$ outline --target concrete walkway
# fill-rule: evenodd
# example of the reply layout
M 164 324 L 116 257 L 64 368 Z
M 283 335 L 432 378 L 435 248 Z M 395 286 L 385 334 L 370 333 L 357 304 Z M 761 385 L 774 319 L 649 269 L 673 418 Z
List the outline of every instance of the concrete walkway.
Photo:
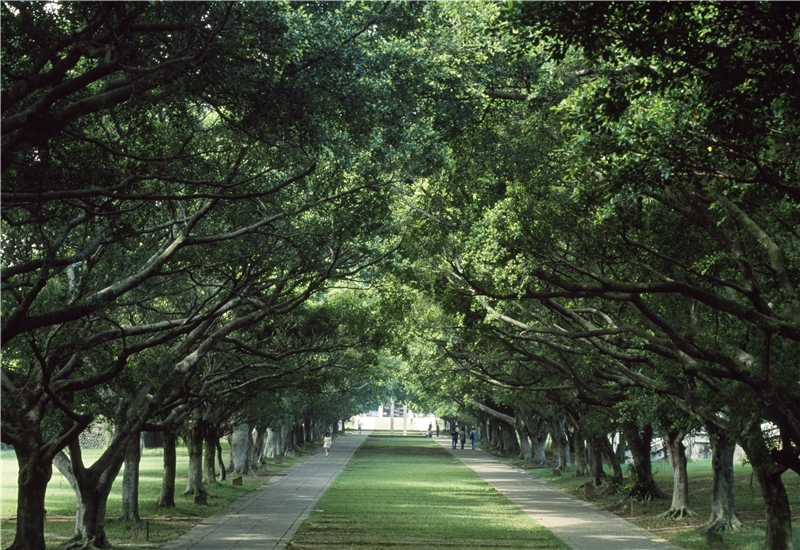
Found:
M 592 504 L 573 497 L 567 493 L 551 486 L 524 470 L 513 467 L 500 461 L 490 454 L 480 450 L 471 450 L 468 443 L 465 449 L 452 450 L 450 437 L 436 440 L 491 485 L 517 505 L 530 516 L 575 550 L 662 550 L 679 548 L 609 512 L 600 509 Z
M 176 550 L 280 550 L 284 548 L 303 521 L 313 509 L 317 501 L 340 472 L 353 453 L 368 434 L 365 430 L 363 435 L 352 434 L 337 438 L 333 443 L 330 455 L 326 457 L 322 448 L 282 476 L 276 476 L 260 487 L 202 522 L 180 537 L 164 545 L 161 549 Z

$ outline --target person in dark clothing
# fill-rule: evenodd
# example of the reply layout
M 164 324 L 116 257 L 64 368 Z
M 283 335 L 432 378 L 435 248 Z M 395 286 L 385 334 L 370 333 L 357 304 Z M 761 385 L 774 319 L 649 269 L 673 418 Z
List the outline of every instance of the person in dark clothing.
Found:
M 436 437 L 439 437 L 440 433 L 439 432 L 439 425 L 437 421 L 436 424 Z
M 475 427 L 472 427 L 471 432 L 470 430 L 469 435 L 471 440 L 472 450 L 476 450 L 477 434 Z
M 459 435 L 460 443 L 462 451 L 463 450 L 465 445 L 466 437 L 466 430 L 462 430 Z
M 456 449 L 457 448 L 458 436 L 459 438 L 458 430 L 454 425 L 451 429 L 452 445 L 452 449 Z

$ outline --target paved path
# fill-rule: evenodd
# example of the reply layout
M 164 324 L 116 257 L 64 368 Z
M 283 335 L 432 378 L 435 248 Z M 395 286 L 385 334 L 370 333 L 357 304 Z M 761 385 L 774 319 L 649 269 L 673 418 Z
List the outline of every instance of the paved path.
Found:
M 451 447 L 451 438 L 437 438 L 442 445 L 539 523 L 575 550 L 661 550 L 678 548 L 611 513 L 600 509 L 592 504 L 573 497 L 567 493 L 551 486 L 524 470 L 513 467 L 500 461 L 490 454 L 480 450 L 460 449 L 453 451 Z
M 260 487 L 199 524 L 183 535 L 163 546 L 164 550 L 280 550 L 284 548 L 326 489 L 342 470 L 353 453 L 369 433 L 365 431 L 363 435 L 352 434 L 338 438 L 334 441 L 329 457 L 320 449 L 315 455 L 309 455 L 303 462 L 287 472 L 286 476 L 276 476 Z

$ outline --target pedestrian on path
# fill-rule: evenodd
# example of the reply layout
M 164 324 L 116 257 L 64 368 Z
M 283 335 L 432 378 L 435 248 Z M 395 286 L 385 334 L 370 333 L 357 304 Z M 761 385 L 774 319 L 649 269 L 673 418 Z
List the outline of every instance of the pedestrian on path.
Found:
M 324 437 L 323 446 L 325 451 L 325 455 L 328 456 L 330 448 L 331 448 L 332 440 L 332 436 L 331 438 L 330 432 L 326 432 Z
M 472 450 L 475 450 L 476 448 L 477 437 L 477 433 L 474 426 L 473 426 L 469 434 L 470 436 L 472 446 Z
M 456 449 L 457 447 L 458 438 L 459 434 L 458 435 L 458 430 L 454 425 L 451 430 L 452 442 L 452 449 Z
M 361 435 L 362 433 L 362 423 L 361 419 L 359 419 L 357 424 L 358 430 L 358 434 Z
M 460 432 L 459 436 L 461 448 L 463 450 L 465 445 L 466 437 L 466 429 L 465 429 Z
M 432 438 L 432 425 L 430 422 L 427 431 L 427 438 Z
M 440 434 L 438 420 L 436 423 L 436 437 L 439 437 Z

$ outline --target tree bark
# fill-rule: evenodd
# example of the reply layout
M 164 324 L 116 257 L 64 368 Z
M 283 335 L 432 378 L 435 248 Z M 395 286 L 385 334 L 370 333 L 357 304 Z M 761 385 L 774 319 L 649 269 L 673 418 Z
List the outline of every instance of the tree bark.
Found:
M 171 430 L 167 430 L 162 434 L 163 452 L 163 469 L 162 482 L 160 495 L 157 504 L 160 507 L 170 508 L 175 507 L 175 499 L 174 501 L 177 458 L 176 457 L 176 433 Z
M 686 448 L 683 441 L 687 434 L 686 430 L 668 430 L 664 435 L 664 439 L 667 447 L 667 451 L 671 465 L 673 474 L 673 493 L 671 506 L 669 510 L 660 515 L 663 517 L 682 518 L 689 516 L 694 516 L 697 514 L 689 507 L 689 491 L 687 465 Z
M 140 437 L 132 437 L 128 443 L 125 453 L 124 462 L 124 468 L 122 482 L 122 502 L 121 519 L 136 522 L 140 521 L 138 503 L 139 475 L 139 469 L 141 454 Z
M 592 440 L 587 440 L 588 462 L 590 481 L 594 486 L 598 487 L 603 484 L 603 480 L 606 476 L 603 469 L 602 458 L 602 453 L 596 444 Z
M 281 457 L 283 454 L 283 449 L 281 443 L 280 431 L 277 431 L 267 427 L 267 434 L 265 446 L 266 450 L 265 454 L 267 458 L 273 459 Z
M 759 484 L 764 501 L 767 522 L 764 547 L 773 550 L 794 550 L 792 538 L 792 514 L 790 502 L 781 476 L 788 468 L 776 464 L 772 459 L 761 429 L 761 416 L 757 415 L 748 424 L 741 443 L 753 468 L 753 472 Z
M 557 462 L 557 466 L 559 470 L 564 471 L 570 466 L 568 443 L 564 431 L 561 417 L 556 413 L 552 418 L 550 425 L 551 439 L 553 444 L 554 458 Z
M 575 449 L 575 458 L 574 462 L 575 466 L 575 470 L 574 477 L 583 477 L 589 474 L 589 469 L 587 464 L 586 443 L 582 431 L 576 426 L 573 432 L 573 437 Z
M 712 436 L 712 508 L 711 515 L 707 523 L 702 528 L 703 533 L 723 530 L 738 530 L 742 525 L 735 508 L 733 458 L 736 444 L 724 430 L 713 427 L 709 424 L 706 428 Z
M 609 483 L 610 487 L 609 488 L 610 491 L 615 491 L 622 485 L 623 479 L 623 474 L 621 466 L 613 449 L 607 437 L 602 436 L 595 439 L 594 443 L 605 458 L 612 471 Z
M 211 494 L 203 483 L 202 458 L 203 460 L 203 433 L 202 420 L 198 411 L 195 411 L 193 418 L 184 431 L 184 440 L 187 448 L 188 456 L 188 462 L 187 483 L 184 493 L 188 495 Z
M 654 480 L 652 472 L 651 450 L 653 429 L 651 425 L 645 423 L 641 428 L 632 422 L 625 422 L 622 426 L 628 448 L 631 452 L 634 464 L 634 470 L 636 477 L 636 482 L 630 493 L 630 497 L 644 501 L 649 501 L 655 499 L 665 499 L 666 497 Z
M 15 538 L 8 550 L 45 550 L 44 529 L 45 510 L 44 505 L 47 486 L 52 476 L 52 463 L 47 462 L 42 464 L 39 448 L 36 446 L 14 445 L 19 469 L 17 499 L 17 522 Z
M 246 423 L 238 425 L 229 436 L 230 458 L 228 471 L 233 475 L 246 475 L 248 472 L 248 455 L 251 445 L 250 426 Z
M 222 447 L 219 438 L 216 438 L 215 442 L 216 452 L 217 461 L 220 472 L 220 481 L 225 481 L 227 477 L 227 473 L 222 454 Z
M 204 484 L 216 484 L 217 482 L 215 468 L 217 446 L 216 439 L 218 439 L 217 435 L 217 431 L 209 426 L 204 432 L 203 467 L 202 479 Z

